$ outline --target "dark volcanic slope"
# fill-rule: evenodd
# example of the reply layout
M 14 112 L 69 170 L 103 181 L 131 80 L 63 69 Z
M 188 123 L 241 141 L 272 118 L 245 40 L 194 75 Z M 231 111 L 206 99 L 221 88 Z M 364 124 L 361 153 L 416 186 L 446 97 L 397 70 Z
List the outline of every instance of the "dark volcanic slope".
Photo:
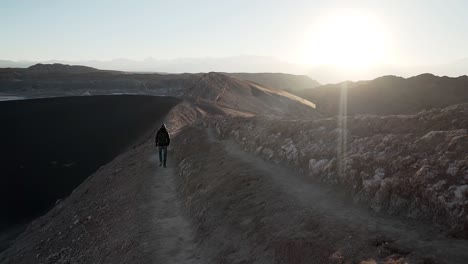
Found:
M 157 120 L 161 119 L 179 100 L 169 97 L 131 96 L 94 96 L 90 97 L 71 97 L 0 102 L 0 121 L 2 125 L 0 132 L 1 147 L 0 152 L 0 169 L 1 173 L 0 196 L 0 208 L 2 215 L 0 222 L 0 231 L 15 224 L 28 221 L 50 208 L 56 200 L 65 197 L 88 176 L 102 165 L 108 162 L 152 128 Z
M 333 115 L 339 113 L 339 106 L 341 90 L 343 86 L 347 86 L 348 100 L 347 99 L 348 114 L 354 114 L 361 113 L 382 115 L 397 114 L 407 114 L 416 113 L 422 110 L 427 110 L 436 107 L 443 107 L 455 104 L 468 102 L 468 76 L 463 76 L 456 78 L 440 77 L 429 74 L 423 74 L 406 79 L 394 76 L 384 76 L 371 81 L 355 82 L 357 83 L 350 82 L 321 86 L 313 89 L 305 90 L 299 93 L 300 96 L 316 104 L 318 111 L 327 115 Z

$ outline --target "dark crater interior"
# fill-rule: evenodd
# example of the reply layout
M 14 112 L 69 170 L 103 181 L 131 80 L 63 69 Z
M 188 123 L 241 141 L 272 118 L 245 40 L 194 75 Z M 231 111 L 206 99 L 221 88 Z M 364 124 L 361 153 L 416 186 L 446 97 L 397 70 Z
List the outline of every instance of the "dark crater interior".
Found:
M 64 198 L 85 179 L 100 167 L 110 161 L 119 154 L 150 135 L 169 110 L 180 101 L 176 98 L 126 95 L 116 95 L 112 96 L 95 96 L 51 98 L 0 102 L 0 120 L 1 124 L 0 135 L 1 146 L 0 151 L 0 175 L 1 179 L 0 190 L 0 240 L 5 240 L 5 233 L 24 225 L 53 207 L 57 200 Z

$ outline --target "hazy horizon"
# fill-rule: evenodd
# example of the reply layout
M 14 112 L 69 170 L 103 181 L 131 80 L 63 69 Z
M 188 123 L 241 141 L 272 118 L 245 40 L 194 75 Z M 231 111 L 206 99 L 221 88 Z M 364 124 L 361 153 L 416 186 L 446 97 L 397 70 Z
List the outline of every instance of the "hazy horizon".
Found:
M 468 74 L 468 22 L 463 11 L 468 9 L 468 1 L 394 1 L 390 2 L 360 1 L 274 1 L 238 1 L 230 3 L 208 0 L 199 2 L 179 1 L 152 1 L 148 0 L 132 1 L 50 1 L 2 0 L 0 6 L 0 22 L 9 26 L 1 28 L 0 59 L 23 62 L 66 62 L 113 70 L 165 72 L 204 72 L 208 71 L 253 72 L 279 72 L 308 75 L 322 83 L 368 79 L 384 75 L 396 75 L 406 77 L 426 72 L 438 75 L 456 76 Z
M 111 60 L 70 61 L 60 60 L 30 61 L 13 61 L 0 59 L 0 68 L 9 67 L 15 67 L 24 68 L 39 63 L 59 63 L 73 65 L 82 65 L 105 70 L 113 70 L 133 72 L 185 73 L 193 73 L 217 71 L 218 72 L 243 72 L 256 73 L 263 72 L 284 73 L 302 75 L 306 75 L 322 84 L 335 83 L 346 81 L 350 81 L 371 80 L 386 75 L 394 75 L 406 78 L 426 73 L 429 73 L 440 76 L 459 77 L 468 73 L 468 58 L 437 65 L 423 65 L 408 67 L 400 67 L 389 65 L 376 65 L 370 68 L 364 70 L 358 69 L 354 70 L 340 71 L 339 67 L 335 67 L 332 65 L 322 65 L 314 66 L 290 63 L 269 57 L 242 55 L 238 56 L 219 58 L 185 58 L 160 60 L 152 58 L 147 58 L 143 60 L 132 60 L 124 58 L 120 58 Z

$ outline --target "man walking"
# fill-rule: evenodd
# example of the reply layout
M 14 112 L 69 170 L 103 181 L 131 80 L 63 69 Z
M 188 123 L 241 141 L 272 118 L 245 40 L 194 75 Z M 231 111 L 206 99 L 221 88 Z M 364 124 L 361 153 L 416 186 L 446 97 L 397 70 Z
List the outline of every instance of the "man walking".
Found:
M 159 166 L 161 167 L 163 164 L 164 168 L 166 168 L 167 150 L 167 148 L 170 143 L 170 136 L 166 128 L 166 124 L 162 124 L 161 128 L 158 131 L 156 135 L 155 142 L 156 145 L 159 149 L 159 158 L 160 162 Z

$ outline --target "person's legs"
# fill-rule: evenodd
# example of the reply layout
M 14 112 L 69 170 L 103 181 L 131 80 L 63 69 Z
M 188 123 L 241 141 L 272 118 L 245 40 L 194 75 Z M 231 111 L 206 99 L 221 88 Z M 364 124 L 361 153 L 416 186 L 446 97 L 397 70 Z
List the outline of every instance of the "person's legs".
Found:
M 163 160 L 163 154 L 162 152 L 164 147 L 160 146 L 158 147 L 159 153 L 159 159 L 160 163 L 159 166 L 162 166 Z
M 164 156 L 163 161 L 164 167 L 166 167 L 167 153 L 167 146 L 165 146 L 164 149 Z

